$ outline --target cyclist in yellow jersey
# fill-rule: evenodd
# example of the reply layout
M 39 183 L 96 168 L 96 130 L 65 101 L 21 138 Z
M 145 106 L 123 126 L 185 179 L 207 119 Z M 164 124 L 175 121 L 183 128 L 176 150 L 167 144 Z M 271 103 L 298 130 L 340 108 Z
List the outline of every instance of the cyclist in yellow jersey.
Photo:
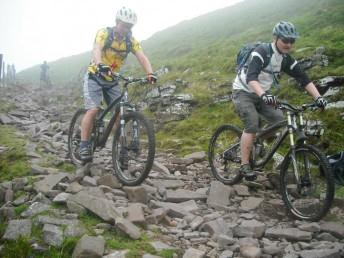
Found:
M 92 59 L 84 79 L 84 98 L 86 113 L 81 123 L 81 131 L 80 156 L 81 160 L 88 161 L 92 159 L 92 154 L 91 147 L 89 143 L 89 139 L 93 126 L 93 122 L 100 107 L 102 99 L 108 104 L 113 100 L 119 97 L 121 93 L 118 84 L 114 87 L 104 87 L 100 85 L 113 85 L 114 83 L 111 78 L 112 73 L 119 71 L 125 60 L 129 52 L 135 55 L 147 75 L 147 80 L 151 83 L 155 83 L 157 78 L 153 72 L 152 67 L 148 59 L 144 53 L 140 44 L 131 34 L 131 30 L 137 21 L 137 16 L 134 11 L 127 7 L 123 7 L 116 13 L 116 25 L 111 28 L 106 28 L 102 29 L 97 32 L 92 53 Z

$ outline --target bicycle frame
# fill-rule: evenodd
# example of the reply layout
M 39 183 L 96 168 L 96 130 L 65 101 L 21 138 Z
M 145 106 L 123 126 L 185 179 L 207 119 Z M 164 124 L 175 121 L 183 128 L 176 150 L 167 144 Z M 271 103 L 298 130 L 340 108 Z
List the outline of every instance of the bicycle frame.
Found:
M 104 118 L 113 108 L 119 104 L 119 108 L 116 108 L 114 114 L 111 118 L 108 125 L 105 129 L 103 135 L 99 138 L 97 137 L 95 145 L 97 147 L 103 148 L 104 147 L 109 136 L 116 121 L 119 115 L 120 121 L 121 135 L 124 135 L 124 124 L 125 122 L 123 116 L 125 112 L 125 107 L 129 107 L 132 111 L 136 109 L 129 103 L 128 98 L 128 85 L 131 83 L 136 82 L 141 80 L 143 79 L 130 79 L 130 78 L 125 80 L 125 82 L 123 86 L 124 89 L 120 96 L 111 102 L 106 108 L 106 109 L 101 112 L 99 117 L 96 118 L 94 122 L 94 128 L 97 129 L 97 124 L 104 119 Z M 120 78 L 124 79 L 124 77 L 117 75 Z
M 285 127 L 277 139 L 273 143 L 271 149 L 260 162 L 255 164 L 255 168 L 261 168 L 265 166 L 273 156 L 277 150 L 283 142 L 289 133 L 291 156 L 293 163 L 294 169 L 297 174 L 297 170 L 295 156 L 295 150 L 296 146 L 295 141 L 295 135 L 297 142 L 304 142 L 307 138 L 304 133 L 304 123 L 303 116 L 302 112 L 298 111 L 294 109 L 293 111 L 289 110 L 287 112 L 287 120 L 282 121 L 277 124 L 270 126 L 262 131 L 257 135 L 257 139 L 261 138 L 274 132 L 281 128 Z M 297 115 L 299 120 L 299 124 L 297 121 Z

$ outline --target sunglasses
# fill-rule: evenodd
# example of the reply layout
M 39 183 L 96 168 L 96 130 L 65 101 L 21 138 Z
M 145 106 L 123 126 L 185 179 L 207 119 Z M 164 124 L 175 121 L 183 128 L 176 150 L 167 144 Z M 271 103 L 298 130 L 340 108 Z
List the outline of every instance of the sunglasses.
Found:
M 134 26 L 132 24 L 123 22 L 120 22 L 121 26 L 126 29 L 130 29 L 129 30 Z
M 284 38 L 282 37 L 280 38 L 283 43 L 286 44 L 294 44 L 295 43 L 295 39 L 293 38 Z

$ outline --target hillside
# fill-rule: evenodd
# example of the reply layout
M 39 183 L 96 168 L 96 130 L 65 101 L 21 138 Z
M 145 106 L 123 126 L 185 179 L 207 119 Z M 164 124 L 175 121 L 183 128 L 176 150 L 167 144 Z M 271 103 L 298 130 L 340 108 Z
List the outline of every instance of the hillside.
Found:
M 190 150 L 206 149 L 210 135 L 219 124 L 230 121 L 239 123 L 231 105 L 225 104 L 214 105 L 209 108 L 215 95 L 227 94 L 231 88 L 218 86 L 224 84 L 229 84 L 235 76 L 235 56 L 242 44 L 256 40 L 270 41 L 272 27 L 278 20 L 289 20 L 296 24 L 301 36 L 295 45 L 295 50 L 308 49 L 304 51 L 294 51 L 294 55 L 298 58 L 306 57 L 312 53 L 317 46 L 325 46 L 329 62 L 329 67 L 315 67 L 308 71 L 310 77 L 314 80 L 330 75 L 344 75 L 344 34 L 342 30 L 344 23 L 344 2 L 340 0 L 292 0 L 288 1 L 274 0 L 247 0 L 234 6 L 215 11 L 188 21 L 184 21 L 163 31 L 157 33 L 142 43 L 146 52 L 155 68 L 167 66 L 171 73 L 158 79 L 161 83 L 172 82 L 176 79 L 181 79 L 189 82 L 189 88 L 179 87 L 179 91 L 193 94 L 198 101 L 198 105 L 191 116 L 182 122 L 168 124 L 158 135 L 160 147 L 175 147 L 176 140 L 184 147 L 179 148 L 184 153 Z M 63 85 L 80 77 L 80 71 L 88 63 L 90 53 L 84 53 L 76 56 L 69 57 L 50 63 L 52 80 Z M 335 133 L 344 130 L 343 124 L 338 118 L 341 110 L 334 110 L 321 117 L 326 126 L 335 125 L 335 130 L 327 130 L 326 135 L 331 140 L 339 137 L 340 141 L 335 141 L 331 148 L 332 152 L 343 148 L 344 137 Z M 298 103 L 311 100 L 306 96 L 302 95 L 291 87 L 287 87 L 280 92 L 280 96 Z M 38 66 L 21 72 L 18 76 L 26 81 L 38 77 Z M 127 68 L 135 74 L 142 73 L 132 56 L 128 62 Z M 343 94 L 339 94 L 336 100 L 342 99 Z M 286 75 L 281 84 L 286 83 Z
M 215 11 L 188 21 L 182 22 L 163 31 L 157 33 L 147 40 L 142 42 L 145 50 L 155 67 L 168 64 L 180 70 L 185 66 L 191 66 L 196 70 L 201 70 L 205 68 L 199 61 L 207 58 L 207 63 L 214 64 L 212 68 L 219 69 L 223 72 L 227 72 L 227 67 L 238 48 L 243 42 L 255 40 L 269 40 L 271 36 L 271 29 L 278 20 L 290 20 L 296 22 L 303 37 L 301 44 L 305 44 L 304 38 L 315 37 L 320 35 L 315 31 L 313 25 L 318 29 L 331 29 L 326 34 L 331 34 L 343 24 L 343 3 L 339 0 L 306 0 L 300 1 L 294 0 L 288 1 L 260 0 L 247 0 L 234 6 Z M 52 78 L 61 81 L 69 81 L 73 76 L 77 76 L 82 68 L 89 62 L 90 52 L 64 58 L 51 63 Z M 34 78 L 32 74 L 37 74 L 38 66 L 23 71 L 18 75 L 23 79 Z M 313 43 L 312 45 L 323 44 L 327 41 L 323 37 L 322 42 Z M 341 42 L 343 35 L 338 35 L 337 42 Z

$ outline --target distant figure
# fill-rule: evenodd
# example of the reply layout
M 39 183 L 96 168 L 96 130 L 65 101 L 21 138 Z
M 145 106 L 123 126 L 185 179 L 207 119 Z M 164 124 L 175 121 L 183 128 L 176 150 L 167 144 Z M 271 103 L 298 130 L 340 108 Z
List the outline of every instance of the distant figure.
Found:
M 12 80 L 15 81 L 16 79 L 16 71 L 15 66 L 13 63 L 11 69 L 12 67 L 11 71 L 12 69 Z
M 7 84 L 11 83 L 13 79 L 12 73 L 12 69 L 11 65 L 8 64 L 7 67 L 6 80 Z
M 46 61 L 45 60 L 41 66 L 40 65 L 41 70 L 40 77 L 40 86 L 42 86 L 44 84 L 50 86 L 51 84 L 48 72 L 49 68 L 50 68 Z

